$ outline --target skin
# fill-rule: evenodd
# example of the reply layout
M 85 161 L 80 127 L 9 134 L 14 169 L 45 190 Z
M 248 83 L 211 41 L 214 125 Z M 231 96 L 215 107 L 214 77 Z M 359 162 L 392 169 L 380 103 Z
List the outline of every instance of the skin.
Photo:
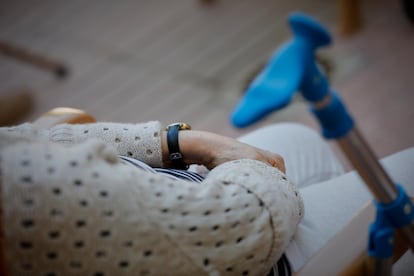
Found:
M 195 130 L 187 131 L 179 131 L 179 146 L 185 163 L 203 165 L 210 170 L 219 165 L 225 162 L 241 159 L 251 159 L 263 162 L 271 166 L 276 168 L 285 173 L 286 172 L 283 158 L 279 155 L 268 151 L 265 151 L 241 142 L 235 139 L 208 132 Z M 161 136 L 161 143 L 164 163 L 165 167 L 171 167 L 168 156 L 167 136 L 165 130 Z

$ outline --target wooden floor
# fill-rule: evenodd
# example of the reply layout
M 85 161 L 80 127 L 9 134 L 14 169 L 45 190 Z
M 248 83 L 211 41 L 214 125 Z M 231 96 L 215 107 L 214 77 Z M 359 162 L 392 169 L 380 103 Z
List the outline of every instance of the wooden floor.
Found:
M 321 52 L 333 61 L 336 69 L 332 81 L 354 115 L 361 131 L 378 156 L 384 156 L 414 145 L 414 27 L 403 14 L 399 1 L 364 0 L 364 28 L 352 37 L 341 37 L 337 32 L 338 25 L 336 1 L 320 0 L 309 1 L 269 0 L 217 0 L 214 5 L 204 6 L 195 0 L 126 0 L 122 1 L 100 0 L 74 0 L 66 1 L 44 0 L 31 1 L 19 0 L 0 0 L 0 39 L 64 62 L 71 68 L 71 74 L 66 80 L 56 80 L 52 74 L 0 55 L 0 96 L 22 87 L 27 87 L 32 91 L 36 106 L 27 120 L 32 120 L 52 107 L 67 106 L 85 109 L 102 121 L 139 122 L 149 120 L 159 120 L 166 124 L 176 121 L 186 121 L 198 129 L 209 130 L 236 137 L 262 125 L 284 121 L 302 122 L 318 130 L 317 124 L 308 112 L 306 104 L 298 98 L 289 107 L 246 130 L 236 130 L 230 125 L 228 117 L 240 96 L 245 82 L 250 73 L 266 60 L 276 46 L 290 37 L 285 17 L 292 11 L 302 11 L 314 16 L 330 28 L 335 37 L 333 46 Z
M 250 73 L 268 58 L 275 47 L 290 37 L 286 21 L 287 15 L 293 11 L 302 11 L 313 15 L 329 27 L 335 36 L 335 44 L 322 52 L 334 62 L 336 69 L 332 82 L 344 99 L 355 116 L 361 130 L 377 154 L 381 157 L 413 145 L 414 93 L 413 89 L 414 69 L 414 27 L 408 21 L 401 10 L 399 1 L 373 0 L 364 1 L 364 28 L 352 37 L 343 38 L 336 32 L 338 25 L 336 1 L 320 0 L 311 1 L 253 0 L 218 0 L 214 5 L 204 6 L 195 0 L 128 0 L 124 1 L 80 0 L 63 1 L 45 0 L 34 1 L 14 0 L 1 0 L 0 5 L 0 39 L 64 62 L 70 66 L 71 74 L 66 80 L 57 80 L 51 74 L 7 57 L 0 57 L 0 95 L 23 86 L 31 89 L 37 105 L 28 120 L 53 107 L 68 106 L 85 109 L 102 121 L 136 122 L 159 119 L 165 124 L 182 120 L 191 123 L 195 128 L 213 131 L 235 137 L 262 125 L 282 121 L 302 122 L 314 128 L 319 128 L 308 112 L 305 103 L 299 99 L 287 108 L 249 129 L 237 130 L 230 125 L 228 118 L 242 92 L 242 88 Z

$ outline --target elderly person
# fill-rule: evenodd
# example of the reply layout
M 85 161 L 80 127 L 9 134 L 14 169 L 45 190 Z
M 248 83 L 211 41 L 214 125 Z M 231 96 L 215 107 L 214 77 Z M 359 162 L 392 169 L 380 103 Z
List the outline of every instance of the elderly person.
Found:
M 310 214 L 306 213 L 304 224 L 299 224 L 304 215 L 304 204 L 298 188 L 305 189 L 344 173 L 343 169 L 326 144 L 311 130 L 302 126 L 286 124 L 265 128 L 237 140 L 207 132 L 191 130 L 184 124 L 174 124 L 165 130 L 158 121 L 138 124 L 100 123 L 73 125 L 62 124 L 45 130 L 29 124 L 0 129 L 1 241 L 1 262 L 4 275 L 204 275 L 266 275 L 279 259 L 291 263 L 294 271 L 298 271 L 307 259 L 317 252 L 370 196 L 365 190 L 350 201 L 345 197 L 354 193 L 345 188 L 339 196 L 337 191 L 330 195 L 324 210 L 320 211 L 321 201 L 309 202 Z M 193 183 L 179 174 L 191 164 L 203 165 L 209 170 L 201 183 Z M 344 207 L 331 209 L 331 202 L 343 197 Z M 339 218 L 326 222 L 330 215 Z M 175 168 L 181 170 L 166 170 L 161 168 Z
M 179 131 L 179 149 L 186 164 L 202 164 L 212 170 L 201 184 L 173 179 L 166 175 L 150 173 L 120 162 L 119 155 L 137 159 L 153 167 L 169 167 L 173 165 L 169 157 L 167 134 L 158 122 L 135 124 L 102 123 L 78 125 L 59 125 L 47 130 L 41 130 L 30 124 L 1 129 L 1 191 L 4 264 L 11 275 L 49 275 L 79 273 L 83 275 L 190 275 L 235 273 L 247 275 L 265 274 L 281 255 L 292 237 L 303 213 L 303 205 L 296 187 L 287 180 L 283 172 L 283 161 L 279 155 L 257 149 L 232 139 L 201 131 Z

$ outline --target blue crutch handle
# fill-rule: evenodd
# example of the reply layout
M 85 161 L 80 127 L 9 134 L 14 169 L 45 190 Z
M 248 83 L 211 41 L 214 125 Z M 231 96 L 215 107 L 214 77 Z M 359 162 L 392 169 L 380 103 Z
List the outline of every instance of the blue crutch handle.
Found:
M 329 33 L 319 22 L 308 16 L 301 13 L 293 13 L 288 20 L 294 35 L 293 39 L 289 41 L 276 50 L 266 66 L 263 70 L 255 79 L 248 88 L 244 96 L 238 104 L 231 116 L 231 122 L 237 127 L 246 127 L 256 122 L 272 112 L 282 108 L 288 104 L 296 91 L 301 90 L 304 97 L 308 100 L 313 101 L 317 101 L 323 98 L 328 92 L 328 83 L 317 67 L 314 60 L 315 52 L 317 48 L 331 44 L 331 37 Z

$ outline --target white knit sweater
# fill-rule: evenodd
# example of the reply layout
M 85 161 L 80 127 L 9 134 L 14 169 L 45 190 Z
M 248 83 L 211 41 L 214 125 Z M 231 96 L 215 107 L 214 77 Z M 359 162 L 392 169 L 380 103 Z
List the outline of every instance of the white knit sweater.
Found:
M 118 162 L 118 154 L 136 158 L 154 166 L 162 166 L 160 138 L 161 126 L 157 121 L 143 124 L 100 123 L 81 125 L 60 125 L 48 130 L 38 130 L 31 123 L 9 128 L 0 128 L 0 175 L 2 222 L 5 239 L 4 250 L 9 271 L 13 275 L 259 275 L 265 275 L 282 254 L 296 231 L 296 227 L 303 215 L 303 203 L 294 185 L 290 183 L 280 171 L 255 160 L 239 160 L 222 164 L 211 171 L 203 183 L 199 184 L 174 180 L 162 175 L 151 174 Z

